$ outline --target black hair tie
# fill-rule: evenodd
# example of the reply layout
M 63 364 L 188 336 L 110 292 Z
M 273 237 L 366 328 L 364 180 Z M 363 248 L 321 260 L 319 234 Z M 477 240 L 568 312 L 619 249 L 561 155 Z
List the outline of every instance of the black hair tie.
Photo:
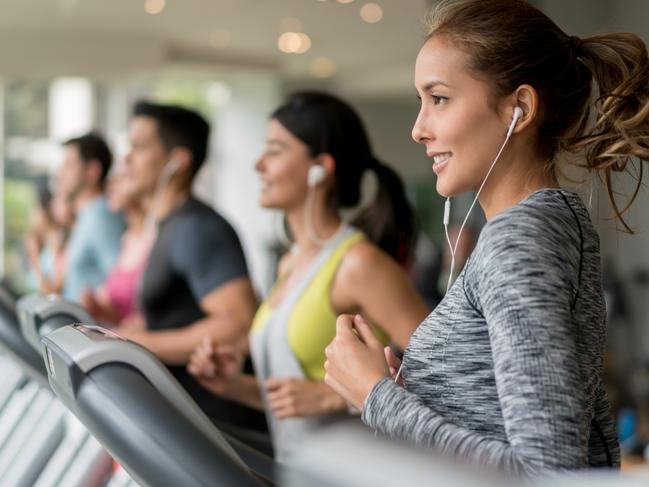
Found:
M 577 36 L 569 36 L 568 39 L 569 47 L 574 57 L 578 57 L 581 54 L 583 43 L 582 39 Z

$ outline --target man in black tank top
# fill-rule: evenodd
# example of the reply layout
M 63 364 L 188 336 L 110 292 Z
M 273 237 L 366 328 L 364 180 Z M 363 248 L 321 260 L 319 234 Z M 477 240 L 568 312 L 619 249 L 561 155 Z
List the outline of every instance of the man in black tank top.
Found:
M 257 302 L 248 274 L 245 258 L 237 235 L 231 225 L 213 209 L 193 198 L 191 194 L 192 180 L 206 157 L 209 126 L 198 114 L 180 107 L 137 103 L 129 129 L 131 148 L 126 160 L 129 177 L 147 203 L 150 214 L 157 223 L 158 232 L 141 285 L 141 306 L 147 330 L 123 332 L 126 337 L 145 346 L 159 357 L 205 412 L 213 419 L 241 426 L 264 429 L 264 418 L 260 413 L 217 397 L 205 390 L 186 372 L 185 367 L 191 353 L 204 337 L 210 336 L 215 344 L 235 344 L 245 339 L 257 306 Z

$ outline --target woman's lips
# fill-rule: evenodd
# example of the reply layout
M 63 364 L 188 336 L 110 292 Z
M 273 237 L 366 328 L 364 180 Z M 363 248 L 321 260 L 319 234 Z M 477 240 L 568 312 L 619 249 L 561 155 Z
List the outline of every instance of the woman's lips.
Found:
M 438 174 L 445 168 L 448 163 L 450 159 L 452 154 L 447 152 L 448 153 L 434 153 L 429 155 L 434 159 L 434 163 L 432 167 L 433 171 Z

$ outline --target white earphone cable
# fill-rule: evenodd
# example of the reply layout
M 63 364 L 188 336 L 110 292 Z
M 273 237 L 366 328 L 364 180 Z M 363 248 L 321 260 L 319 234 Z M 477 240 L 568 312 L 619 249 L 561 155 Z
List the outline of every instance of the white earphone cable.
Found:
M 146 216 L 145 225 L 148 232 L 153 232 L 157 231 L 157 216 L 161 205 L 164 192 L 167 188 L 171 179 L 178 169 L 180 165 L 175 161 L 170 161 L 163 169 L 157 181 L 152 199 L 152 204 Z
M 452 284 L 455 264 L 455 255 L 463 230 L 474 207 L 491 173 L 510 139 L 517 122 L 522 114 L 522 110 L 518 107 L 515 107 L 513 118 L 508 130 L 506 137 L 480 186 L 470 207 L 463 221 L 459 231 L 454 245 L 451 243 L 448 231 L 448 227 L 450 219 L 450 197 L 447 197 L 445 203 L 443 224 L 444 224 L 446 238 L 451 254 L 451 259 L 449 275 L 446 290 L 447 294 Z M 395 384 L 400 379 L 403 366 L 403 360 L 394 379 Z
M 479 196 L 483 189 L 489 177 L 511 137 L 511 131 L 509 131 L 505 140 L 490 167 L 470 206 L 462 223 L 454 244 L 452 247 L 448 234 L 448 222 L 444 223 L 447 239 L 451 253 L 451 264 L 446 292 L 450 289 L 454 273 L 455 259 L 456 252 L 465 226 L 474 207 L 478 200 Z M 450 207 L 450 199 L 447 198 L 447 201 Z

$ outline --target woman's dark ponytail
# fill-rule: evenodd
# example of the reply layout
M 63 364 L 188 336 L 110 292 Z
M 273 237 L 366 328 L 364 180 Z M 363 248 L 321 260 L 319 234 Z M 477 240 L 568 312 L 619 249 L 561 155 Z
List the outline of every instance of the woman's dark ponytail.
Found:
M 377 175 L 378 187 L 374 201 L 362 209 L 352 222 L 352 224 L 362 230 L 370 240 L 401 263 L 405 263 L 410 256 L 416 239 L 416 228 L 413 210 L 406 197 L 402 180 L 393 169 L 374 158 L 367 167 Z
M 368 168 L 376 173 L 378 181 L 378 192 L 374 202 L 362 210 L 352 223 L 364 232 L 370 240 L 402 264 L 408 259 L 415 237 L 413 212 L 405 196 L 402 181 L 394 171 L 377 160 L 373 154 L 365 128 L 359 116 L 350 105 L 338 98 L 328 94 L 316 92 L 300 92 L 290 95 L 287 101 L 271 115 L 296 137 L 306 144 L 312 157 L 326 153 L 332 156 L 336 164 L 335 182 L 328 197 L 328 202 L 334 209 L 355 207 L 361 199 L 361 177 Z

